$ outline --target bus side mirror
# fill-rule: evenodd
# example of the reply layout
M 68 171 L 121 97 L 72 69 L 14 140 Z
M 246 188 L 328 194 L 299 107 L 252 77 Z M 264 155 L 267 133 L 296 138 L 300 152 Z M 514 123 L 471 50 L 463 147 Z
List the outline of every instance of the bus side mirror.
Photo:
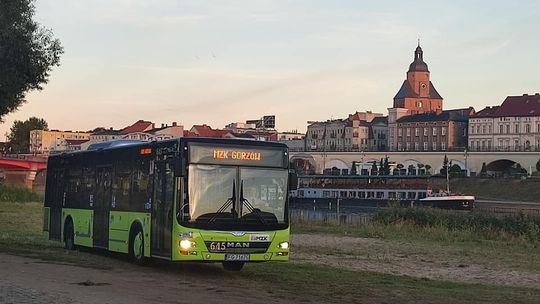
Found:
M 178 157 L 173 159 L 172 164 L 175 176 L 178 177 L 184 177 L 185 175 L 185 166 L 184 166 L 182 161 L 181 158 Z
M 298 176 L 296 172 L 289 172 L 289 190 L 297 190 L 298 186 Z

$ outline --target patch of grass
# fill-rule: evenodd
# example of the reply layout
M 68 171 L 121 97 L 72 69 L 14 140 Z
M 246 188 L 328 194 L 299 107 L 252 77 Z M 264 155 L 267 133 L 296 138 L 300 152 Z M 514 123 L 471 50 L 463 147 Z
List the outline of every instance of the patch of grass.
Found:
M 498 200 L 517 201 L 540 202 L 540 179 L 528 179 L 524 180 L 516 179 L 491 179 L 469 178 L 457 178 L 455 179 L 451 179 L 451 186 L 452 191 L 475 195 L 477 199 L 489 199 Z
M 428 208 L 389 208 L 378 210 L 372 220 L 375 223 L 386 225 L 393 225 L 397 223 L 404 222 L 410 223 L 423 229 L 428 229 L 432 232 L 440 229 L 443 234 L 454 233 L 479 236 L 484 239 L 508 239 L 509 235 L 521 239 L 526 240 L 534 244 L 540 243 L 540 217 L 522 214 L 514 214 L 501 216 L 492 213 L 478 212 L 459 212 Z
M 294 302 L 339 303 L 535 303 L 540 295 L 540 289 L 516 288 L 475 284 L 467 284 L 391 275 L 359 271 L 351 271 L 325 266 L 320 266 L 302 263 L 262 263 L 264 264 L 247 265 L 240 275 L 264 286 L 273 286 L 272 288 L 279 291 L 276 295 Z
M 0 185 L 0 202 L 38 202 L 43 200 L 42 195 L 31 191 L 25 188 L 9 187 L 4 185 Z
M 188 275 L 196 276 L 202 271 L 208 272 L 208 282 L 222 279 L 235 286 L 247 286 L 247 288 L 273 294 L 277 298 L 292 302 L 335 303 L 506 303 L 535 303 L 540 296 L 540 290 L 536 289 L 503 287 L 477 284 L 466 284 L 358 271 L 353 271 L 292 261 L 288 263 L 271 263 L 249 264 L 239 274 L 221 271 L 216 268 L 198 264 Z M 108 269 L 129 267 L 120 260 L 107 258 L 100 255 L 69 251 L 61 249 L 61 243 L 48 241 L 45 234 L 41 232 L 42 223 L 41 212 L 42 205 L 38 203 L 0 203 L 0 251 L 28 256 L 42 259 L 49 263 L 71 263 L 79 266 Z M 141 272 L 148 271 L 163 271 L 158 269 L 139 268 Z M 328 232 L 328 227 L 314 227 Z M 335 233 L 344 227 L 333 227 Z M 381 230 L 368 233 L 384 233 Z M 298 226 L 294 226 L 295 232 Z

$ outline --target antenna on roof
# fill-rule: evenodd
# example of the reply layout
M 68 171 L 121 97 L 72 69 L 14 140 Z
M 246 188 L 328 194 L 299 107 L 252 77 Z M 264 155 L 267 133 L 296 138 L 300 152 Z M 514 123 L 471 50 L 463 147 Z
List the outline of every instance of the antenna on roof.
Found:
M 419 32 L 417 37 L 418 43 L 418 47 L 420 47 L 420 34 Z

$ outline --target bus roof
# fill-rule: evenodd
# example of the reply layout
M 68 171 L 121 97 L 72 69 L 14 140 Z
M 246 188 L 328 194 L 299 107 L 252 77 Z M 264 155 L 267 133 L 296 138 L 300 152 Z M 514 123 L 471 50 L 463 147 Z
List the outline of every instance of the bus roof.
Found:
M 159 146 L 174 143 L 204 143 L 220 145 L 234 145 L 245 146 L 268 147 L 287 149 L 287 145 L 282 143 L 274 142 L 249 140 L 237 139 L 207 138 L 200 137 L 195 138 L 178 138 L 161 141 L 152 141 L 152 142 L 136 140 L 116 140 L 96 143 L 89 146 L 88 150 L 68 152 L 64 152 L 59 154 L 50 155 L 49 158 L 61 158 L 76 155 L 83 155 L 88 153 L 92 153 L 96 151 L 101 151 L 121 149 L 129 149 L 148 146 Z

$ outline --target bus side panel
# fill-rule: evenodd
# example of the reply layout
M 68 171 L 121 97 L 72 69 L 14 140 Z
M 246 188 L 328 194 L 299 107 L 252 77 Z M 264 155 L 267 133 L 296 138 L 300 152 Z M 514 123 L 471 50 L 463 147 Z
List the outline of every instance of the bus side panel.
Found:
M 62 223 L 62 232 L 65 228 L 64 224 L 67 217 L 70 215 L 73 221 L 74 235 L 74 241 L 75 245 L 90 247 L 93 247 L 93 240 L 92 236 L 93 226 L 93 210 L 84 209 L 80 209 L 64 208 L 62 212 L 63 216 Z
M 150 214 L 151 213 L 118 211 L 111 211 L 109 217 L 109 250 L 124 253 L 128 253 L 130 230 L 133 223 L 138 222 L 142 224 L 145 244 L 144 252 L 145 256 L 150 257 Z

